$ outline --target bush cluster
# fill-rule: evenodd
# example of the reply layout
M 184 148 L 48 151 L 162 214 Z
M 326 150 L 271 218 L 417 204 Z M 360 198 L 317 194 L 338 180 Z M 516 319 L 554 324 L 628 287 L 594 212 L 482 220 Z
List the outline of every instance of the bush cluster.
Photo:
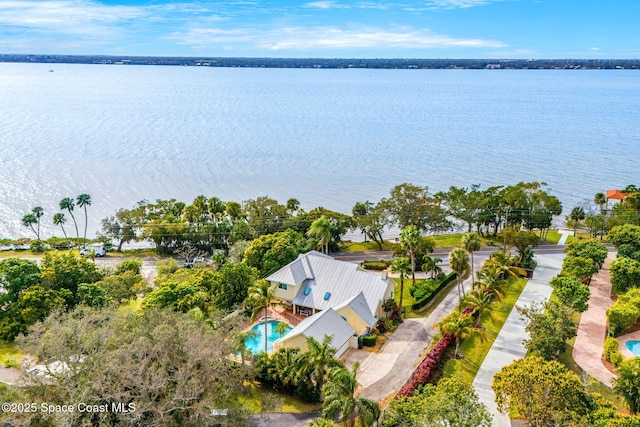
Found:
M 637 322 L 640 317 L 640 288 L 633 288 L 625 294 L 620 296 L 614 304 L 610 306 L 606 313 L 609 321 L 611 334 L 615 335 L 627 331 Z
M 362 340 L 362 345 L 368 347 L 373 347 L 376 345 L 377 335 L 373 334 L 368 334 L 370 335 L 363 335 L 360 337 Z
M 604 344 L 604 353 L 603 353 L 605 360 L 611 363 L 616 367 L 624 360 L 624 356 L 620 353 L 619 348 L 619 342 L 616 338 L 610 337 L 606 337 Z
M 372 270 L 381 271 L 385 270 L 389 267 L 391 263 L 390 261 L 378 260 L 374 260 L 370 261 L 363 261 L 361 264 L 362 267 L 368 270 Z
M 445 287 L 452 281 L 456 279 L 456 274 L 453 272 L 448 275 L 442 277 L 438 285 L 433 289 L 431 293 L 424 293 L 421 299 L 416 296 L 414 297 L 416 301 L 412 306 L 412 310 L 416 311 L 422 308 L 434 298 L 438 293 L 441 290 Z M 417 289 L 414 293 L 418 294 Z
M 408 381 L 401 389 L 395 397 L 409 397 L 413 395 L 416 389 L 420 386 L 428 383 L 432 374 L 438 366 L 445 354 L 448 347 L 453 344 L 455 340 L 453 336 L 449 334 L 444 334 L 436 344 L 430 350 L 411 376 Z M 472 309 L 469 307 L 463 310 L 461 314 L 463 315 L 472 313 Z

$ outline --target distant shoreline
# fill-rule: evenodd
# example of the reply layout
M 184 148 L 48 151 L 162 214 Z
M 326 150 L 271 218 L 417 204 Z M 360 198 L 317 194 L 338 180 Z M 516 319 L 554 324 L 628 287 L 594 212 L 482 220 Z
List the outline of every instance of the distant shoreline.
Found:
M 262 58 L 240 57 L 166 57 L 144 56 L 82 55 L 8 54 L 0 54 L 0 63 L 49 63 L 123 65 L 156 65 L 179 66 L 223 67 L 288 68 L 332 69 L 364 68 L 369 69 L 506 69 L 512 70 L 516 69 L 591 70 L 603 70 L 640 69 L 640 59 L 475 59 L 444 59 L 412 58 L 363 58 Z

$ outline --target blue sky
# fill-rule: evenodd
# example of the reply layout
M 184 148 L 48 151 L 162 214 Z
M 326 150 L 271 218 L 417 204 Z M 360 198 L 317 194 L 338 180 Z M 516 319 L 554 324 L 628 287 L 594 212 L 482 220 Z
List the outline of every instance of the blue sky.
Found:
M 422 0 L 352 1 L 338 0 L 296 1 L 228 0 L 224 1 L 104 0 L 0 0 L 0 53 L 140 55 L 212 57 L 217 56 L 382 58 L 617 58 L 640 58 L 640 27 L 636 22 L 640 14 L 640 0 Z

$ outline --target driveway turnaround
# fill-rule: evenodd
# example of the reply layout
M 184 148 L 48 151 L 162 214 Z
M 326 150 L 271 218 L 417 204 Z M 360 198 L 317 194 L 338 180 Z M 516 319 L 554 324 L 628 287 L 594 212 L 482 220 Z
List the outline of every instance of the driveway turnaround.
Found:
M 427 318 L 406 319 L 383 346 L 378 353 L 369 353 L 360 361 L 361 365 L 358 375 L 358 381 L 363 388 L 360 396 L 379 402 L 396 393 L 404 385 L 424 356 L 424 351 L 438 331 L 432 327 L 456 308 L 459 303 L 456 286 L 452 286 L 443 300 Z M 356 361 L 363 350 L 350 349 L 344 356 L 345 361 L 348 366 L 350 361 Z M 470 287 L 468 279 L 465 285 L 466 290 Z
M 525 330 L 525 324 L 515 306 L 528 306 L 533 302 L 540 303 L 549 298 L 552 290 L 549 284 L 551 278 L 559 274 L 565 254 L 560 252 L 557 254 L 536 254 L 535 259 L 538 263 L 534 273 L 534 277 L 527 283 L 518 300 L 485 358 L 475 378 L 473 385 L 482 403 L 486 405 L 493 417 L 492 427 L 511 427 L 511 421 L 508 416 L 498 412 L 495 400 L 495 395 L 491 387 L 493 376 L 505 366 L 526 355 L 526 349 L 523 341 L 528 338 L 528 334 Z

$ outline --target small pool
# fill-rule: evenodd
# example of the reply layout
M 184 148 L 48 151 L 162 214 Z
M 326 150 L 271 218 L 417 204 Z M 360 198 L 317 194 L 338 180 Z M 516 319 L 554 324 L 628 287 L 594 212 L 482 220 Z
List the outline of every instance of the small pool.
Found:
M 245 347 L 253 354 L 258 354 L 265 351 L 265 323 L 263 322 L 255 325 L 250 329 L 256 333 L 256 334 L 247 338 L 245 341 Z M 271 353 L 273 350 L 273 343 L 278 339 L 285 335 L 292 329 L 289 325 L 286 326 L 285 331 L 281 334 L 275 331 L 277 325 L 282 322 L 274 321 L 267 321 L 266 326 L 267 332 L 266 336 L 267 346 L 267 353 Z
M 625 343 L 626 348 L 630 351 L 636 356 L 640 356 L 640 341 L 635 340 L 631 340 L 626 342 Z

